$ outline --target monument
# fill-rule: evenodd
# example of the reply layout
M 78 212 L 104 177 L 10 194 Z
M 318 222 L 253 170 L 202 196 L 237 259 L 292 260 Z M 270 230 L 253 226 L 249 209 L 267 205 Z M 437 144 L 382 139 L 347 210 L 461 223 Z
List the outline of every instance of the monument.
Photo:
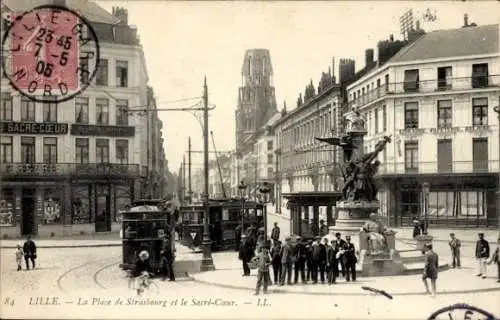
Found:
M 345 115 L 346 125 L 346 134 L 339 137 L 317 138 L 317 140 L 341 147 L 343 151 L 343 162 L 341 169 L 344 181 L 341 200 L 336 203 L 337 218 L 335 226 L 329 226 L 330 233 L 340 232 L 344 235 L 351 235 L 359 250 L 359 261 L 362 268 L 362 275 L 368 276 L 391 275 L 400 274 L 405 268 L 399 254 L 395 248 L 395 232 L 386 228 L 377 218 L 377 213 L 380 207 L 380 203 L 377 199 L 377 189 L 374 178 L 380 163 L 376 158 L 391 140 L 390 136 L 384 136 L 376 145 L 372 152 L 364 154 L 364 147 L 363 138 L 367 133 L 365 126 L 365 121 L 358 111 L 351 111 Z M 355 241 L 356 237 L 360 241 Z

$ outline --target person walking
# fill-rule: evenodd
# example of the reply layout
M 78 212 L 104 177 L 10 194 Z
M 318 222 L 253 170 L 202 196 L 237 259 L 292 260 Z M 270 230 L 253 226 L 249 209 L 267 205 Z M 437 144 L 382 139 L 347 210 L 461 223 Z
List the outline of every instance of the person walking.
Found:
M 490 256 L 490 250 L 488 241 L 484 239 L 484 233 L 479 233 L 478 235 L 479 239 L 476 244 L 476 247 L 475 256 L 478 262 L 478 272 L 477 276 L 479 277 L 486 278 L 487 274 L 486 262 L 487 260 Z
M 239 254 L 239 258 L 242 262 L 243 272 L 243 276 L 250 276 L 250 269 L 248 265 L 248 264 L 254 256 L 254 249 L 253 244 L 251 241 L 247 239 L 246 235 L 243 234 L 241 238 L 242 243 L 241 244 Z
M 438 256 L 433 250 L 432 244 L 426 244 L 425 247 L 426 252 L 425 254 L 425 258 L 424 273 L 422 277 L 425 287 L 427 294 L 430 294 L 429 287 L 428 288 L 427 278 L 431 279 L 432 298 L 436 296 L 436 282 L 438 275 Z
M 273 241 L 273 245 L 277 242 L 279 241 L 280 233 L 280 229 L 277 222 L 276 223 L 275 221 L 274 226 L 271 232 L 271 240 Z
M 285 277 L 287 277 L 287 284 L 290 285 L 292 284 L 292 254 L 293 256 L 292 248 L 290 243 L 292 238 L 288 237 L 285 240 L 285 244 L 282 249 L 281 260 L 281 268 L 280 285 L 283 286 L 285 282 Z
M 265 241 L 265 242 L 261 247 L 260 251 L 258 255 L 259 259 L 258 260 L 258 269 L 256 289 L 255 295 L 259 295 L 261 286 L 263 286 L 263 290 L 264 294 L 267 294 L 268 287 L 270 282 L 270 275 L 269 268 L 271 261 L 269 254 L 269 241 Z
M 277 286 L 278 285 L 280 281 L 281 267 L 282 250 L 281 241 L 277 240 L 279 241 L 275 242 L 271 250 L 271 262 L 273 270 L 274 282 Z
M 165 238 L 162 245 L 162 249 L 160 253 L 161 255 L 161 262 L 163 274 L 163 281 L 166 280 L 166 279 L 168 275 L 169 281 L 175 281 L 175 273 L 173 265 L 174 265 L 175 257 L 170 240 L 167 238 Z
M 352 276 L 352 281 L 356 281 L 356 267 L 357 259 L 355 251 L 355 245 L 351 242 L 351 238 L 350 236 L 346 236 L 346 242 L 344 248 L 344 252 L 343 257 L 344 261 L 344 265 L 346 269 L 346 281 L 349 282 Z
M 500 283 L 500 243 L 500 234 L 497 240 L 497 247 L 494 252 L 488 264 L 495 263 L 497 264 L 497 268 L 498 274 L 497 283 Z
M 450 233 L 451 241 L 450 239 L 449 245 L 451 250 L 452 256 L 452 268 L 456 267 L 461 268 L 460 251 L 461 243 L 459 239 L 455 237 L 455 233 Z
M 20 245 L 17 246 L 16 255 L 17 271 L 20 271 L 22 268 L 22 259 L 24 255 L 23 251 Z
M 29 265 L 29 261 L 31 261 L 33 270 L 35 267 L 35 261 L 37 257 L 37 248 L 35 243 L 29 235 L 23 246 L 24 257 L 26 265 L 27 270 L 31 269 L 30 268 Z

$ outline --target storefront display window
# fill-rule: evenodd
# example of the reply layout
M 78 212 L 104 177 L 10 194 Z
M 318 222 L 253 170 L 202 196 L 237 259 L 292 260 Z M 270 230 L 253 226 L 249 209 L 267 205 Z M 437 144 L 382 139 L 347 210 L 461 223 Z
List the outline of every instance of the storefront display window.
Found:
M 75 186 L 73 189 L 73 196 L 72 200 L 73 204 L 72 224 L 87 224 L 92 222 L 91 216 L 90 203 L 89 186 Z
M 2 194 L 0 196 L 0 226 L 16 226 L 15 209 L 15 204 L 13 194 L 11 190 L 2 190 Z
M 43 215 L 41 223 L 45 225 L 50 224 L 61 224 L 61 213 L 60 198 L 57 189 L 44 189 L 44 195 L 42 204 L 43 206 L 42 211 L 43 209 Z
M 123 186 L 117 185 L 115 191 L 116 189 L 115 197 L 116 201 L 115 208 L 116 208 L 115 212 L 113 216 L 114 222 L 121 222 L 122 220 L 122 215 L 123 211 L 125 211 L 130 208 L 131 203 L 130 198 L 130 187 L 128 186 Z

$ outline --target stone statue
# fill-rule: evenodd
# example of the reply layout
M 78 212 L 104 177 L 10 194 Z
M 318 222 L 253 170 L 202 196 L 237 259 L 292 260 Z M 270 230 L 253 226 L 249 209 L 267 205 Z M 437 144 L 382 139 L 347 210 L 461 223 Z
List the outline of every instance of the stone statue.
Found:
M 370 213 L 370 220 L 365 223 L 361 230 L 368 233 L 368 238 L 369 244 L 368 249 L 368 253 L 372 255 L 377 255 L 382 253 L 386 253 L 389 251 L 385 235 L 385 232 L 389 230 L 381 222 L 377 220 L 377 215 L 374 213 Z
M 357 111 L 353 111 L 349 112 L 344 116 L 346 121 L 347 121 L 346 126 L 346 131 L 348 132 L 353 131 L 358 132 L 362 132 L 366 131 L 365 124 L 365 120 L 361 114 Z

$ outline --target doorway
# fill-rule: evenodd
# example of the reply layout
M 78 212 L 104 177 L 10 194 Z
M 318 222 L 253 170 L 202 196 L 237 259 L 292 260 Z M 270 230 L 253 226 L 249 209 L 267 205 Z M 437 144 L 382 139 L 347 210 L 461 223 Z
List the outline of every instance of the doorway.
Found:
M 21 234 L 24 236 L 29 235 L 36 236 L 38 231 L 37 225 L 35 219 L 35 189 L 29 188 L 24 188 L 22 194 L 21 213 L 22 217 L 21 230 Z
M 95 218 L 95 232 L 111 232 L 111 225 L 110 198 L 109 193 L 110 185 L 96 185 Z

